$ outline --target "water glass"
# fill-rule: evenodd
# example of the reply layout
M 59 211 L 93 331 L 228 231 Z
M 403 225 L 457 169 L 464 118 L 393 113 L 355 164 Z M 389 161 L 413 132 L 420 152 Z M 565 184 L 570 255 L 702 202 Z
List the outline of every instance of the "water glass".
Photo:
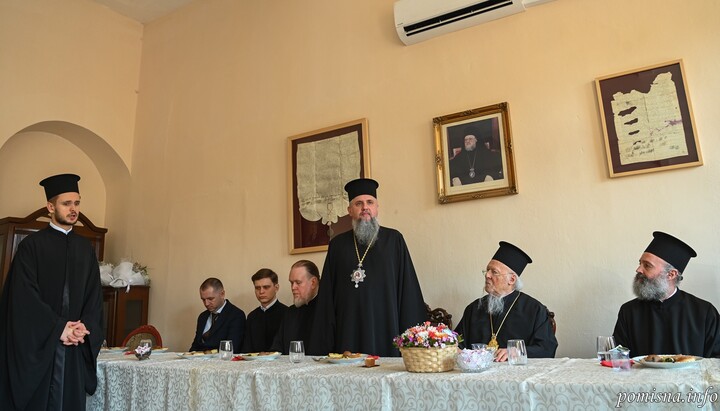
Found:
M 631 368 L 631 362 L 629 356 L 629 351 L 615 350 L 609 352 L 611 364 L 614 371 L 629 371 Z
M 303 341 L 291 341 L 289 348 L 289 358 L 292 363 L 300 363 L 304 358 L 304 345 Z
M 507 346 L 508 360 L 509 364 L 514 365 L 523 365 L 527 364 L 527 352 L 524 340 L 520 339 L 513 339 L 508 341 Z
M 472 349 L 475 350 L 482 350 L 486 349 L 487 345 L 482 343 L 473 343 L 475 344 L 471 344 Z
M 608 351 L 612 350 L 616 346 L 615 341 L 613 336 L 598 336 L 596 345 L 598 361 L 608 360 L 609 358 Z
M 223 360 L 231 360 L 233 356 L 233 345 L 232 340 L 222 340 L 220 343 L 219 347 L 220 359 Z

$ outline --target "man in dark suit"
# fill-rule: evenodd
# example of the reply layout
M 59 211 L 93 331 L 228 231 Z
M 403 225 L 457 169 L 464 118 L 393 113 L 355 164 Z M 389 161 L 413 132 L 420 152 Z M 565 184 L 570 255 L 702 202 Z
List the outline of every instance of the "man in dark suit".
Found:
M 219 279 L 211 277 L 205 280 L 200 287 L 200 297 L 206 309 L 198 317 L 195 337 L 189 351 L 201 351 L 217 349 L 221 340 L 232 340 L 234 351 L 239 351 L 242 343 L 246 318 L 245 313 L 225 298 L 225 291 L 222 283 Z

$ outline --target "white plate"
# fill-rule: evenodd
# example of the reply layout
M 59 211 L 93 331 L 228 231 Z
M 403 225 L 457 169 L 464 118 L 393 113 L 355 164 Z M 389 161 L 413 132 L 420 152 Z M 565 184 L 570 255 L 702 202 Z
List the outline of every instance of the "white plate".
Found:
M 360 357 L 354 358 L 327 358 L 326 362 L 327 361 L 334 364 L 348 364 L 362 362 L 366 357 L 365 353 L 364 355 L 363 353 Z
M 271 354 L 265 355 L 258 355 L 238 354 L 245 360 L 251 361 L 254 360 L 273 360 L 279 357 L 281 354 L 280 352 L 276 352 Z
M 164 352 L 168 350 L 168 347 L 162 347 L 160 348 L 153 348 L 152 351 L 155 352 Z
M 687 362 L 674 363 L 668 362 L 648 362 L 644 361 L 646 356 L 638 356 L 632 358 L 635 362 L 644 366 L 651 368 L 669 369 L 682 368 L 692 366 L 698 363 L 703 357 L 695 357 L 695 361 Z
M 195 354 L 181 353 L 176 353 L 177 356 L 181 358 L 188 359 L 209 359 L 217 357 L 218 354 L 203 354 L 199 353 Z

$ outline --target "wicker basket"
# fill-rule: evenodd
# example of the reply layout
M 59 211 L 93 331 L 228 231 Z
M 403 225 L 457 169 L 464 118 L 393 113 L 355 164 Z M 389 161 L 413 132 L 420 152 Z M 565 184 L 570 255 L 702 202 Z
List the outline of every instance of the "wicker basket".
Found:
M 450 345 L 443 348 L 439 348 L 433 347 L 429 348 L 415 347 L 400 348 L 404 364 L 409 372 L 427 373 L 438 372 L 444 372 L 452 370 L 455 365 L 455 361 L 458 349 L 456 345 Z

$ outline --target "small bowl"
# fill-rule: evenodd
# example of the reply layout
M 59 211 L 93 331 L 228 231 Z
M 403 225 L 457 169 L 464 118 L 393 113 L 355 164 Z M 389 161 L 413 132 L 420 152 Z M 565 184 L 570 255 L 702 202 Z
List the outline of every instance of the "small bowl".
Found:
M 464 349 L 459 352 L 456 358 L 456 362 L 461 371 L 466 372 L 481 372 L 490 367 L 494 359 L 494 351 L 485 349 L 477 350 L 472 350 Z

